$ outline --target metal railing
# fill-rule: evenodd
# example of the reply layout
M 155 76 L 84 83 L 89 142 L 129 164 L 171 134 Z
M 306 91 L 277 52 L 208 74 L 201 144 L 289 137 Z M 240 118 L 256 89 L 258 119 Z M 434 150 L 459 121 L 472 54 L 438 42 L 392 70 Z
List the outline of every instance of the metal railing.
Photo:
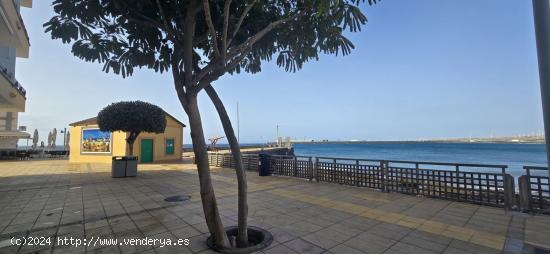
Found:
M 519 198 L 520 208 L 525 211 L 531 211 L 543 213 L 550 213 L 550 182 L 548 174 L 548 167 L 524 166 L 525 174 L 518 178 L 520 191 Z
M 15 78 L 13 74 L 14 73 L 7 72 L 9 71 L 5 68 L 6 67 L 0 66 L 0 74 L 1 74 L 10 82 L 11 86 L 15 89 L 25 98 L 26 98 L 26 91 L 23 87 Z
M 270 174 L 275 175 L 288 176 L 307 179 L 313 179 L 313 164 L 312 157 L 300 156 L 269 155 L 269 170 Z
M 389 160 L 358 159 L 344 158 L 268 155 L 270 175 L 286 176 L 338 184 L 375 189 L 386 192 L 393 192 L 492 206 L 550 214 L 550 183 L 546 167 L 525 166 L 525 175 L 518 178 L 519 192 L 515 189 L 515 178 L 506 172 L 508 166 L 500 165 L 453 163 Z M 234 162 L 230 153 L 209 153 L 209 162 L 211 166 L 222 167 L 234 167 Z M 256 154 L 243 154 L 243 167 L 247 170 L 259 171 L 260 156 Z
M 209 165 L 217 167 L 225 167 L 234 168 L 235 164 L 231 153 L 209 153 Z M 252 170 L 257 171 L 259 163 L 259 154 L 242 154 L 243 169 L 248 170 Z
M 389 160 L 353 159 L 343 158 L 316 157 L 315 164 L 316 180 L 320 182 L 326 182 L 377 189 L 388 192 L 394 192 L 482 204 L 503 207 L 509 207 L 513 206 L 514 184 L 513 178 L 506 173 L 507 165 L 496 165 L 426 162 Z M 492 172 L 480 172 L 483 171 L 494 171 Z

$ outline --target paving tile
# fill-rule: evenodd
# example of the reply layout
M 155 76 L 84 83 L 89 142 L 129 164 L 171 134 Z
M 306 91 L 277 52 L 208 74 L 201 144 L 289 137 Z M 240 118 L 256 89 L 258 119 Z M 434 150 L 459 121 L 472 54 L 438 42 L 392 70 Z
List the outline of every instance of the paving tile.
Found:
M 331 253 L 338 254 L 360 254 L 365 253 L 347 246 L 342 244 L 341 244 L 337 246 L 336 246 L 331 249 L 330 250 Z
M 424 236 L 420 236 L 413 234 L 409 234 L 400 241 L 404 243 L 425 249 L 433 252 L 440 253 L 444 251 L 447 246 L 447 245 L 451 240 L 450 241 L 449 239 L 447 243 L 441 243 L 436 240 L 433 240 L 437 237 L 436 236 L 432 237 L 432 238 Z
M 329 249 L 341 243 L 340 241 L 337 241 L 332 238 L 319 235 L 319 234 L 312 233 L 302 237 L 300 238 L 320 247 L 324 249 Z
M 382 253 L 394 244 L 395 244 L 395 241 L 388 239 L 383 238 L 375 235 L 365 233 L 365 234 L 355 237 L 343 243 L 345 246 L 368 253 Z
M 496 253 L 500 253 L 501 251 L 502 250 L 490 248 L 472 243 L 467 242 L 459 240 L 454 240 L 450 243 L 449 247 L 450 247 L 467 251 L 471 253 L 486 254 Z
M 291 253 L 308 251 L 314 253 L 400 253 L 441 252 L 448 253 L 519 253 L 525 242 L 542 246 L 550 242 L 550 216 L 523 214 L 485 206 L 372 191 L 365 189 L 340 185 L 316 183 L 281 177 L 261 177 L 249 173 L 249 224 L 268 229 L 275 236 L 273 245 L 259 253 Z M 191 238 L 192 244 L 187 248 L 163 248 L 150 246 L 141 248 L 103 247 L 89 248 L 87 253 L 131 253 L 135 252 L 164 253 L 213 253 L 204 245 L 208 230 L 205 224 L 200 200 L 196 169 L 190 164 L 161 164 L 140 165 L 140 176 L 132 179 L 110 179 L 110 167 L 106 164 L 72 164 L 60 161 L 33 161 L 18 163 L 0 163 L 0 185 L 5 191 L 0 197 L 0 239 L 12 233 L 30 231 L 31 236 L 53 235 L 82 237 L 86 236 L 127 238 L 134 237 L 159 236 L 174 238 Z M 222 220 L 227 225 L 236 225 L 237 217 L 236 181 L 233 169 L 213 168 L 212 173 Z M 182 193 L 193 195 L 192 201 L 179 204 L 165 202 L 163 198 Z M 54 253 L 77 253 L 82 250 L 59 246 L 53 249 Z M 36 251 L 32 248 L 22 248 L 21 252 Z M 0 252 L 18 251 L 4 247 Z M 52 250 L 37 248 L 40 253 Z M 64 224 L 57 230 L 59 224 Z
M 264 253 L 267 254 L 294 254 L 299 253 L 284 245 L 279 244 L 277 245 L 261 251 Z
M 413 253 L 416 254 L 430 254 L 441 253 L 442 250 L 437 252 L 436 252 L 423 248 L 413 245 L 402 242 L 398 242 L 383 253 L 407 254 Z
M 322 253 L 326 250 L 319 247 L 309 242 L 305 241 L 301 239 L 296 239 L 282 244 L 284 245 L 295 251 L 299 253 L 310 254 L 317 254 Z

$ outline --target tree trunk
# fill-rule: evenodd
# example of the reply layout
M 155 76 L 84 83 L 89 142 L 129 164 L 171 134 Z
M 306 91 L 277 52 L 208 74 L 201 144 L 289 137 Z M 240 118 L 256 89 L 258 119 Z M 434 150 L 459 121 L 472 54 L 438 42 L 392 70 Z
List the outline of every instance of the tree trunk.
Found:
M 133 156 L 133 147 L 134 141 L 127 141 L 127 142 L 129 146 L 129 156 Z
M 238 187 L 238 226 L 237 247 L 245 247 L 248 245 L 247 224 L 248 207 L 247 200 L 247 187 L 246 172 L 243 170 L 242 157 L 239 144 L 235 134 L 229 117 L 223 103 L 212 86 L 207 86 L 205 90 L 213 103 L 219 115 L 226 136 L 228 140 L 233 158 L 235 162 L 235 169 L 237 177 Z
M 195 154 L 196 161 L 200 185 L 200 191 L 203 209 L 207 225 L 216 245 L 226 247 L 231 247 L 229 243 L 227 235 L 220 217 L 215 196 L 211 178 L 208 160 L 208 155 L 203 130 L 199 108 L 198 107 L 196 95 L 190 95 L 183 98 L 179 98 L 182 105 L 188 115 L 194 154 Z
M 127 135 L 129 135 L 126 140 L 128 144 L 129 148 L 129 156 L 133 156 L 133 149 L 134 143 L 137 138 L 137 136 L 141 133 L 139 132 L 131 132 Z

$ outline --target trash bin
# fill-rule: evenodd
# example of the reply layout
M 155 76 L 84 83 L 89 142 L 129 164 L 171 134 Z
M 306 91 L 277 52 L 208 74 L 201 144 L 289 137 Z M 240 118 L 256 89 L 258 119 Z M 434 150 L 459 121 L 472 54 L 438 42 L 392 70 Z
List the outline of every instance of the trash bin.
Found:
M 136 177 L 137 175 L 138 156 L 127 156 L 126 159 L 126 169 L 125 173 L 127 177 Z
M 125 177 L 126 175 L 126 159 L 125 157 L 115 156 L 116 157 L 112 157 L 112 177 L 115 178 Z
M 260 165 L 259 170 L 259 176 L 269 176 L 270 174 L 269 169 L 270 171 L 270 166 L 269 155 L 267 154 L 259 154 L 259 161 Z

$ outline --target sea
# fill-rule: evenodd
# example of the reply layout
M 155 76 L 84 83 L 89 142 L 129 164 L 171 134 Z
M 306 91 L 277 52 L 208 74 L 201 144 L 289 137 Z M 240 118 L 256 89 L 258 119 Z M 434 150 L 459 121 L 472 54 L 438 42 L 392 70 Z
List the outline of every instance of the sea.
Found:
M 315 156 L 338 157 L 360 159 L 393 160 L 457 163 L 480 164 L 508 165 L 507 173 L 517 177 L 522 175 L 524 171 L 522 166 L 547 166 L 546 149 L 544 144 L 506 143 L 450 143 L 428 142 L 378 142 L 356 143 L 355 142 L 345 143 L 337 142 L 339 143 L 306 143 L 294 144 L 295 154 L 303 156 Z
M 519 177 L 524 173 L 523 166 L 547 166 L 546 149 L 544 144 L 510 143 L 452 143 L 430 142 L 339 142 L 332 143 L 298 143 L 293 145 L 295 154 L 301 156 L 310 156 L 383 160 L 397 160 L 454 163 L 481 164 L 508 165 L 507 173 L 515 177 Z M 243 146 L 261 146 L 261 144 L 240 144 Z M 220 148 L 227 145 L 219 144 Z M 489 172 L 495 172 L 494 169 Z

